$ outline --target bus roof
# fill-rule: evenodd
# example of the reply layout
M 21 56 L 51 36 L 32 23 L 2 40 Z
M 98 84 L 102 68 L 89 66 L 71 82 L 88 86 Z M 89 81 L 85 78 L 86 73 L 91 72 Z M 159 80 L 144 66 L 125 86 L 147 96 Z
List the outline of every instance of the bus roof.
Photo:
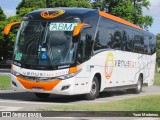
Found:
M 135 25 L 125 20 L 120 18 L 107 13 L 100 11 L 99 10 L 99 15 L 114 21 L 124 24 L 128 26 L 129 26 L 142 30 L 144 30 L 138 26 Z
M 68 7 L 69 8 L 64 7 L 60 7 L 58 8 L 46 8 L 33 11 L 27 14 L 24 18 L 24 21 L 27 17 L 29 21 L 30 20 L 50 20 L 61 19 L 61 20 L 65 18 L 68 18 L 70 16 L 74 16 L 81 17 L 87 14 L 94 13 L 96 14 L 96 11 L 98 15 L 98 11 L 95 9 L 80 8 Z
M 62 14 L 60 15 L 59 15 L 60 16 L 56 18 L 63 19 L 65 15 L 66 16 L 70 15 L 77 16 L 75 15 L 80 16 L 84 16 L 82 15 L 86 14 L 88 15 L 92 13 L 96 14 L 100 14 L 98 15 L 114 21 L 137 29 L 142 30 L 144 30 L 138 26 L 135 25 L 125 20 L 120 18 L 104 12 L 100 11 L 99 11 L 96 9 L 81 8 L 71 7 L 60 7 L 58 8 L 46 8 L 38 10 L 33 11 L 27 14 L 26 17 L 29 17 L 30 20 L 45 20 L 48 16 L 49 18 L 50 16 L 50 20 L 54 20 L 52 19 L 51 18 L 51 17 L 55 15 L 52 14 L 56 14 L 57 16 L 57 13 L 57 12 L 54 11 L 61 11 L 61 10 L 65 11 L 63 15 L 62 11 L 61 13 L 58 13 L 58 14 Z M 40 14 L 43 13 L 43 15 L 46 17 L 44 17 Z M 54 12 L 54 13 L 52 12 L 53 10 Z

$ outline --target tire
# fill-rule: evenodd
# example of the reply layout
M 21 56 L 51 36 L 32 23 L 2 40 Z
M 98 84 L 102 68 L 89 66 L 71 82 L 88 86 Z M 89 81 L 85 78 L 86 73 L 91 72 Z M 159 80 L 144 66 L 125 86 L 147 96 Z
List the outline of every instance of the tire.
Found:
M 141 76 L 139 76 L 137 84 L 135 90 L 134 88 L 134 93 L 137 94 L 139 94 L 142 90 L 143 84 L 143 80 Z
M 85 97 L 84 95 L 85 99 L 89 100 L 93 100 L 97 98 L 99 94 L 99 85 L 98 78 L 96 77 L 94 77 L 92 83 L 90 93 L 86 94 L 85 93 Z
M 48 93 L 35 93 L 36 97 L 45 99 L 46 98 L 47 98 L 51 95 Z

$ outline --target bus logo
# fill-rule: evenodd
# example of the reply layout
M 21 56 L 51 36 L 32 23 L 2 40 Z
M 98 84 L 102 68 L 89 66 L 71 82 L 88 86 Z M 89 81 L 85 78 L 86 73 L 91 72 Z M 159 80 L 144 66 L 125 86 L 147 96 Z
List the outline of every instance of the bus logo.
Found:
M 46 19 L 50 19 L 55 18 L 65 13 L 65 11 L 64 10 L 54 11 L 44 10 L 46 11 L 44 11 L 40 13 L 41 17 L 45 18 Z
M 105 64 L 105 75 L 106 79 L 109 79 L 112 75 L 113 70 L 114 66 L 114 57 L 112 53 L 113 52 L 109 52 L 106 59 Z

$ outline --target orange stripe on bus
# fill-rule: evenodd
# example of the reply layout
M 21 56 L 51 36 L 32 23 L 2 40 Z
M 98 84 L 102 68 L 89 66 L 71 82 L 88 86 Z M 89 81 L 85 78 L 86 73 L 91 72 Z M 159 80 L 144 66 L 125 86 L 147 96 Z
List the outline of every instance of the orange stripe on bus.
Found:
M 18 24 L 20 24 L 20 22 L 13 22 L 9 24 L 5 27 L 4 32 L 5 35 L 8 35 L 12 26 Z
M 60 80 L 59 80 L 48 82 L 37 82 L 21 79 L 23 78 L 17 77 L 18 81 L 27 89 L 31 89 L 30 90 L 34 88 L 35 87 L 42 88 L 43 90 L 50 91 L 51 90 L 62 81 Z
M 144 30 L 138 26 L 131 23 L 118 17 L 112 15 L 101 11 L 99 11 L 99 15 L 112 20 L 126 25 L 129 26 L 142 30 Z

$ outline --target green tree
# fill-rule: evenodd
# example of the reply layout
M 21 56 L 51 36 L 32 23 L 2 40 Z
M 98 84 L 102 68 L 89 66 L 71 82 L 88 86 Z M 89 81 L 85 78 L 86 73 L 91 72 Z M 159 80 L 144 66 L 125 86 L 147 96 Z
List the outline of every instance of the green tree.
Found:
M 17 29 L 13 29 L 12 27 L 11 31 L 8 36 L 5 36 L 3 32 L 6 25 L 10 23 L 19 21 L 21 20 L 19 16 L 12 16 L 8 18 L 4 21 L 0 21 L 0 32 L 1 30 L 0 37 L 0 58 L 4 57 L 3 58 L 3 60 L 11 59 L 12 55 L 13 48 L 15 39 L 16 37 Z M 1 58 L 0 60 L 1 62 Z
M 31 11 L 36 10 L 40 8 L 44 8 L 49 7 L 51 8 L 56 7 L 77 7 L 90 8 L 92 7 L 88 0 L 75 0 L 77 1 L 73 0 L 39 0 L 38 2 L 33 0 L 22 0 L 18 5 L 16 9 L 17 10 L 16 12 L 19 16 L 23 16 Z
M 6 18 L 6 16 L 3 11 L 1 7 L 0 8 L 0 21 L 4 21 Z
M 159 68 L 160 66 L 160 34 L 159 32 L 156 36 L 157 44 L 156 49 L 157 57 L 157 61 Z
M 79 7 L 88 8 L 92 8 L 92 7 L 88 0 L 48 0 L 48 7 Z
M 4 22 L 6 18 L 6 16 L 0 6 L 0 41 L 4 40 L 3 39 L 3 32 L 4 26 Z
M 21 11 L 21 9 L 25 9 L 27 10 L 26 13 L 30 12 L 29 9 L 32 11 L 33 10 L 40 8 L 45 8 L 46 6 L 46 0 L 37 0 L 39 1 L 33 0 L 22 0 L 18 5 L 16 9 L 16 11 L 17 9 L 16 14 L 20 14 L 20 12 L 22 12 L 23 11 L 24 12 L 23 10 Z
M 149 28 L 147 27 L 150 26 L 151 26 L 153 22 L 153 18 L 150 16 L 143 16 L 143 12 L 142 8 L 144 8 L 149 9 L 150 3 L 150 1 L 148 0 L 131 0 L 132 3 L 134 7 L 134 11 L 133 16 L 134 17 L 133 22 L 134 24 L 138 24 L 139 26 L 144 28 L 145 29 Z
M 2 54 L 4 54 L 2 50 L 3 50 L 4 43 L 5 41 L 4 42 L 4 37 L 3 33 L 4 25 L 6 25 L 5 18 L 6 20 L 6 16 L 0 6 L 0 62 L 2 58 Z
M 39 0 L 38 2 L 34 0 L 22 0 L 18 5 L 16 8 L 16 14 L 20 17 L 22 18 L 23 17 L 30 12 L 34 10 L 36 10 L 40 8 L 46 8 L 46 0 Z
M 36 10 L 40 8 L 44 8 L 49 7 L 51 8 L 56 7 L 77 7 L 90 8 L 92 7 L 90 3 L 89 4 L 88 0 L 75 0 L 77 1 L 73 0 L 40 0 L 37 2 L 38 1 L 28 0 L 22 0 L 18 5 L 16 9 L 17 10 L 16 13 L 18 15 L 21 17 L 25 16 L 28 13 L 34 10 Z
M 139 26 L 145 29 L 149 28 L 147 27 L 150 26 L 151 26 L 153 22 L 153 18 L 150 16 L 144 16 L 142 12 L 142 8 L 144 8 L 144 7 L 148 9 L 149 9 L 150 4 L 149 0 L 94 0 L 94 2 L 92 4 L 93 8 L 98 8 L 103 11 L 109 13 L 113 15 L 118 16 L 126 20 L 138 25 Z

